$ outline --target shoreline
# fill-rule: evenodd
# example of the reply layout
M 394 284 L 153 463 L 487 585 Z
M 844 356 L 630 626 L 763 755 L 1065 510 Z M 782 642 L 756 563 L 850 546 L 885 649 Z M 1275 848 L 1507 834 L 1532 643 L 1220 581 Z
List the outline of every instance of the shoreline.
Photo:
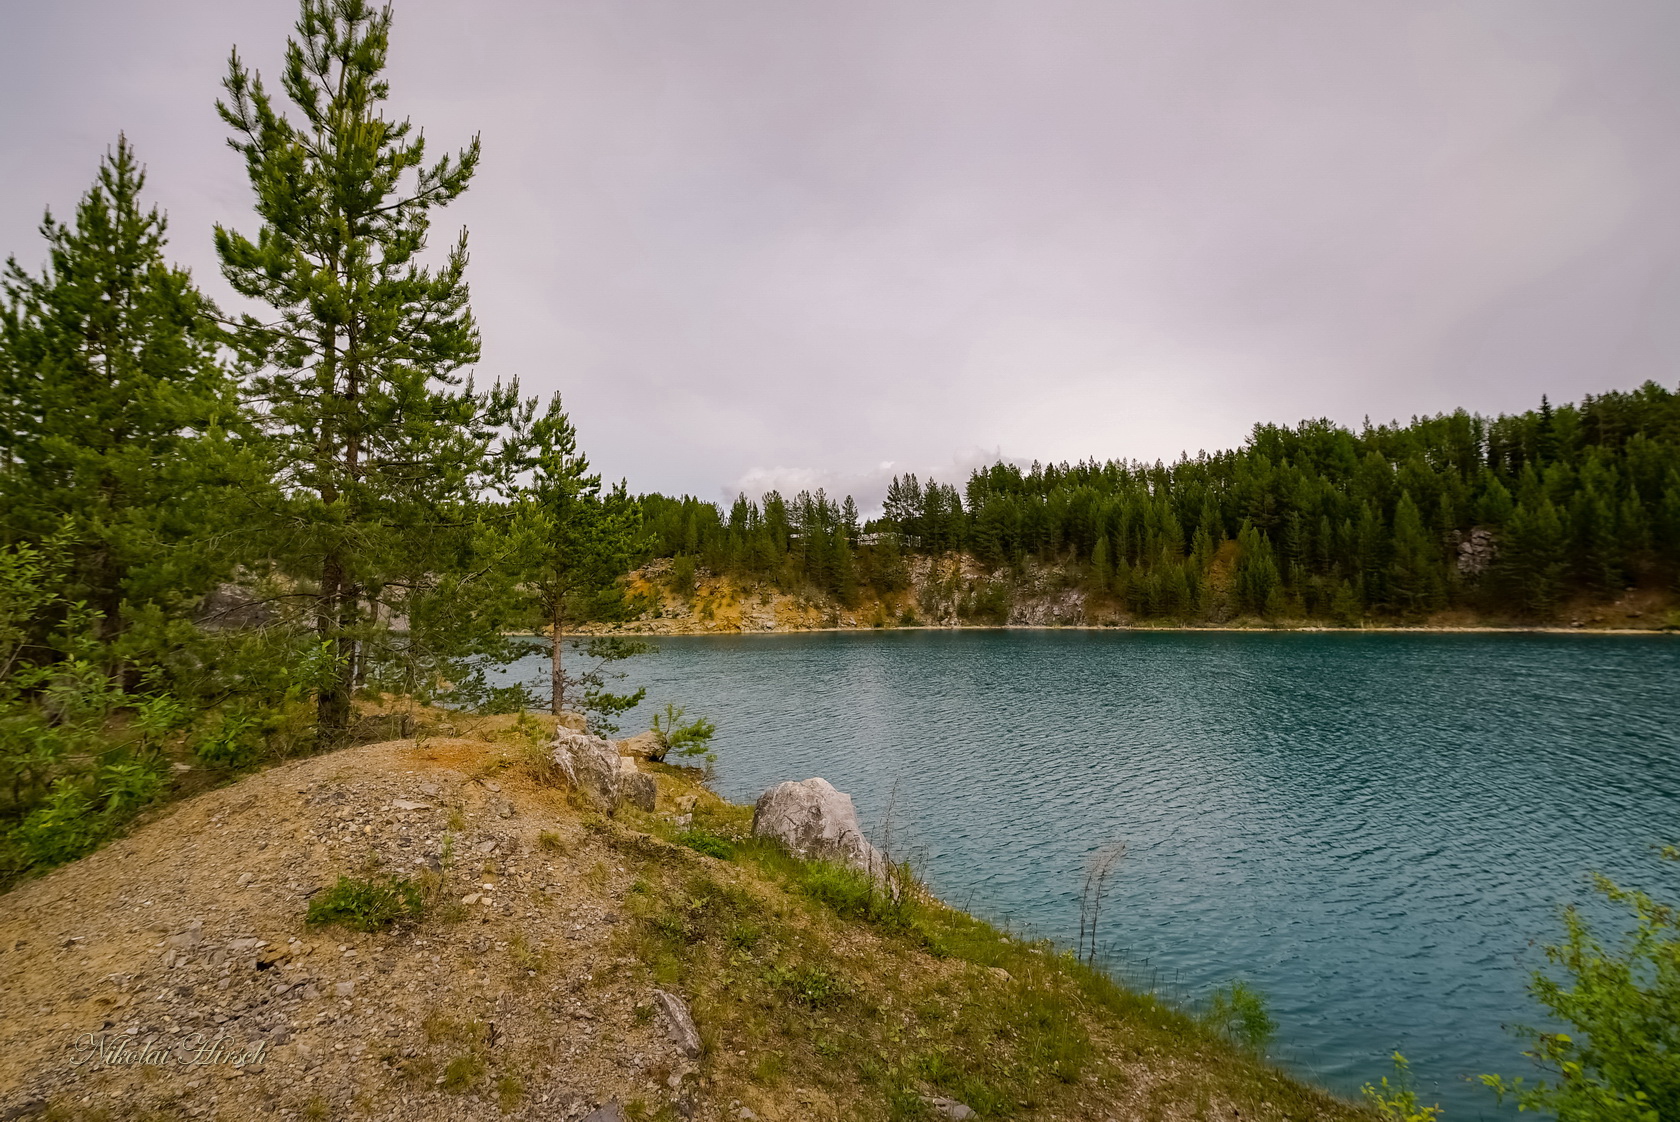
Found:
M 1662 627 L 1642 628 L 1594 628 L 1547 625 L 1523 626 L 1473 625 L 1457 626 L 1411 626 L 1389 625 L 1342 627 L 1324 625 L 1272 626 L 1189 625 L 1153 626 L 1097 624 L 1038 624 L 928 625 L 921 624 L 886 627 L 795 627 L 763 629 L 728 628 L 680 630 L 589 625 L 566 633 L 575 638 L 664 636 L 669 637 L 759 636 L 822 633 L 890 634 L 894 632 L 1029 631 L 1075 631 L 1152 633 L 1285 633 L 1356 634 L 1387 633 L 1420 634 L 1536 634 L 1626 636 L 1680 636 L 1680 630 Z M 533 631 L 531 637 L 545 637 Z

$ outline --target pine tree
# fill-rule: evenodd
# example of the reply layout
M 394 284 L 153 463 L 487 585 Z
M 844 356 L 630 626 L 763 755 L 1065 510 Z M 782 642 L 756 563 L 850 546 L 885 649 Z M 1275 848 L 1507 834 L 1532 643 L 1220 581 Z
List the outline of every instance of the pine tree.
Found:
M 562 655 L 567 621 L 590 613 L 601 596 L 613 590 L 616 582 L 627 570 L 637 542 L 640 514 L 621 484 L 603 493 L 600 474 L 590 472 L 587 458 L 578 448 L 575 430 L 555 394 L 544 415 L 531 426 L 530 447 L 521 466 L 529 472 L 529 481 L 516 504 L 517 512 L 510 535 L 515 545 L 500 566 L 502 577 L 516 584 L 533 602 L 536 617 L 550 630 L 550 709 L 557 715 L 565 709 L 567 682 Z
M 250 446 L 228 435 L 243 428 L 235 384 L 219 363 L 213 309 L 185 272 L 164 262 L 166 219 L 140 202 L 146 175 L 121 136 L 67 226 L 47 215 L 40 229 L 50 248 L 49 266 L 37 277 L 8 261 L 0 335 L 0 529 L 9 542 L 38 542 L 58 534 L 68 543 L 70 562 L 63 602 L 84 601 L 97 615 L 97 634 L 119 679 L 129 679 L 144 640 L 127 641 L 135 614 L 147 605 L 177 614 L 233 565 L 233 556 L 208 544 L 215 530 L 227 525 L 229 486 L 260 481 L 262 465 Z M 167 639 L 153 635 L 152 647 L 168 646 Z
M 1389 593 L 1397 610 L 1404 614 L 1417 614 L 1438 606 L 1442 581 L 1439 550 L 1429 536 L 1419 510 L 1408 492 L 1403 491 L 1394 516 L 1392 540 L 1392 557 L 1389 572 Z
M 336 652 L 337 675 L 318 692 L 319 731 L 330 740 L 347 727 L 359 645 L 383 639 L 378 602 L 452 561 L 441 555 L 469 505 L 498 480 L 497 441 L 518 404 L 513 389 L 479 393 L 457 373 L 479 357 L 479 338 L 468 304 L 465 231 L 435 271 L 420 264 L 433 214 L 465 191 L 480 158 L 477 137 L 458 156 L 427 164 L 423 136 L 382 114 L 391 14 L 360 0 L 303 0 L 295 38 L 289 40 L 280 84 L 302 118 L 297 124 L 278 111 L 259 78 L 233 53 L 219 112 L 234 134 L 230 143 L 244 158 L 262 228 L 255 241 L 219 225 L 214 236 L 224 275 L 240 294 L 273 308 L 275 319 L 243 315 L 231 337 L 284 469 L 280 482 L 291 501 L 273 515 L 274 551 L 316 591 L 314 629 Z M 405 609 L 399 597 L 386 605 L 386 618 Z

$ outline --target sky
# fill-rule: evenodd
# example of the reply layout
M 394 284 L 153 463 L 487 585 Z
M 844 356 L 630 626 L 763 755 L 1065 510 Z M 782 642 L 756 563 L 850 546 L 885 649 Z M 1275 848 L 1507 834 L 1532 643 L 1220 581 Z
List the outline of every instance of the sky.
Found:
M 485 338 L 477 379 L 516 378 L 529 394 L 560 392 L 596 468 L 632 487 L 722 500 L 736 492 L 823 486 L 872 506 L 896 471 L 956 481 L 991 460 L 1167 459 L 1240 444 L 1254 422 L 1326 417 L 1352 425 L 1454 409 L 1500 412 L 1680 376 L 1680 3 L 1611 1 L 1288 0 L 1016 0 L 542 0 L 397 0 L 391 63 L 392 115 L 411 117 L 438 152 L 481 134 L 485 157 L 470 192 L 436 218 L 436 247 L 470 230 L 472 302 Z M 274 87 L 296 7 L 281 0 L 0 0 L 0 251 L 38 268 L 42 209 L 68 214 L 120 130 L 149 167 L 149 194 L 170 216 L 172 257 L 229 306 L 209 237 L 216 221 L 255 234 L 248 185 L 213 108 L 233 45 Z

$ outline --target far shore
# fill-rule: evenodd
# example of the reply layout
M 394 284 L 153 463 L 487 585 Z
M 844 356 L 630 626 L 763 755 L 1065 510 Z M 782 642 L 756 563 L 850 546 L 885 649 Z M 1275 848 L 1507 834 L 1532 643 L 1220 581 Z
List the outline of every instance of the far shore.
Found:
M 642 625 L 608 625 L 592 624 L 567 633 L 573 637 L 632 636 L 700 637 L 715 636 L 760 636 L 820 633 L 884 633 L 918 631 L 1039 631 L 1264 633 L 1301 632 L 1336 634 L 1385 633 L 1427 634 L 1542 634 L 1624 636 L 1680 636 L 1680 629 L 1663 627 L 1631 628 L 1575 627 L 1551 625 L 1511 626 L 1481 625 L 1428 626 L 1374 625 L 1343 627 L 1322 624 L 1218 625 L 1025 624 L 896 625 L 889 627 L 830 626 L 751 629 L 737 628 L 652 628 Z

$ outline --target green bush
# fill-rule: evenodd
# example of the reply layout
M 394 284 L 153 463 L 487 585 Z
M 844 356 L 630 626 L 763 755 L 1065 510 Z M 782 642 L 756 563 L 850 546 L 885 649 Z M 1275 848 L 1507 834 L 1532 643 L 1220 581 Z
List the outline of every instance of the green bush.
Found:
M 1563 980 L 1538 970 L 1529 984 L 1532 993 L 1556 1021 L 1569 1025 L 1574 1032 L 1533 1031 L 1535 1045 L 1527 1054 L 1552 1076 L 1532 1083 L 1520 1077 L 1508 1082 L 1496 1074 L 1480 1077 L 1502 1098 L 1513 1097 L 1521 1109 L 1554 1113 L 1567 1122 L 1652 1122 L 1680 1118 L 1680 916 L 1680 910 L 1596 874 L 1593 887 L 1606 901 L 1627 907 L 1633 924 L 1616 946 L 1603 945 L 1574 906 L 1564 912 L 1565 939 L 1561 944 L 1545 947 L 1548 960 L 1568 976 Z M 1662 850 L 1663 859 L 1680 862 L 1680 848 Z
M 1275 1033 L 1276 1025 L 1267 1012 L 1264 996 L 1239 980 L 1213 993 L 1203 1017 L 1206 1024 L 1229 1039 L 1256 1052 L 1263 1052 Z
M 1368 1083 L 1360 1089 L 1364 1098 L 1381 1122 L 1436 1122 L 1441 1113 L 1440 1106 L 1419 1107 L 1410 1076 L 1408 1063 L 1402 1053 L 1396 1052 L 1392 1056 L 1395 1069 L 1395 1077 L 1392 1085 L 1388 1076 L 1383 1076 L 1378 1087 Z
M 6 837 L 8 874 L 44 870 L 84 856 L 112 836 L 140 810 L 163 791 L 162 763 L 154 759 L 131 759 L 109 761 L 91 772 L 55 780 L 45 797 L 22 818 Z
M 702 756 L 713 762 L 716 756 L 709 751 L 709 745 L 716 732 L 714 724 L 705 718 L 697 718 L 685 724 L 682 719 L 686 711 L 684 707 L 667 704 L 663 715 L 655 714 L 651 726 L 659 751 L 652 759 L 661 760 L 671 753 L 687 758 Z
M 335 886 L 312 899 L 307 912 L 307 923 L 312 926 L 335 924 L 363 932 L 379 931 L 403 920 L 417 920 L 424 915 L 424 899 L 420 888 L 411 881 L 393 876 L 381 880 L 340 876 Z
M 231 709 L 221 713 L 213 727 L 194 746 L 195 755 L 203 763 L 210 766 L 237 769 L 247 767 L 256 762 L 265 747 L 259 720 L 251 713 L 238 709 Z

